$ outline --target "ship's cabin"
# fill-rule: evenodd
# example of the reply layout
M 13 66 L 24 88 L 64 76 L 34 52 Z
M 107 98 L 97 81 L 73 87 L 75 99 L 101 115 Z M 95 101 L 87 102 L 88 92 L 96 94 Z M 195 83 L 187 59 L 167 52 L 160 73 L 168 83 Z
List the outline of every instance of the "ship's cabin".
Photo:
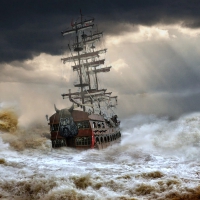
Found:
M 91 128 L 90 125 L 89 121 L 83 121 L 79 122 L 75 122 L 79 130 L 80 129 L 86 129 Z

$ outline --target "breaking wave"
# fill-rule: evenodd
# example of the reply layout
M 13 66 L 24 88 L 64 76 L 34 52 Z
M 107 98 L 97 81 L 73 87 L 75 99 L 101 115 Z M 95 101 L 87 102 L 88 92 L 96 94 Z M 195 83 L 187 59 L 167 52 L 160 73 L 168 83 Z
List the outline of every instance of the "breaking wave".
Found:
M 200 113 L 193 113 L 172 121 L 167 118 L 161 118 L 151 115 L 147 116 L 143 115 L 137 115 L 122 121 L 121 127 L 122 131 L 122 137 L 121 142 L 101 151 L 93 150 L 84 151 L 68 148 L 51 149 L 50 145 L 50 141 L 48 137 L 49 131 L 47 126 L 34 126 L 24 130 L 18 127 L 14 132 L 4 131 L 0 136 L 0 172 L 1 176 L 0 183 L 0 199 L 49 200 L 59 200 L 63 199 L 74 200 L 150 200 L 197 200 L 200 196 L 200 122 Z
M 166 118 L 159 119 L 154 116 L 136 116 L 133 118 L 126 120 L 122 123 L 122 128 L 124 132 L 124 137 L 122 143 L 125 146 L 129 146 L 131 149 L 133 145 L 135 150 L 135 148 L 142 149 L 147 151 L 158 152 L 164 154 L 180 156 L 189 159 L 199 159 L 200 157 L 200 113 L 194 113 L 187 115 L 183 116 L 177 120 L 171 121 Z M 130 122 L 137 123 L 132 126 L 130 126 Z
M 14 148 L 16 150 L 23 150 L 29 148 L 39 148 L 44 147 L 47 140 L 46 135 L 47 137 L 47 131 L 46 127 L 40 125 L 38 126 L 30 127 L 29 129 L 25 129 L 18 127 L 18 117 L 16 113 L 12 110 L 8 109 L 4 109 L 0 111 L 0 124 L 1 138 L 2 138 L 4 142 L 9 143 L 10 147 Z
M 12 133 L 16 131 L 17 129 L 18 122 L 18 118 L 15 112 L 11 110 L 7 109 L 5 110 L 1 110 L 0 113 L 0 131 L 4 131 Z

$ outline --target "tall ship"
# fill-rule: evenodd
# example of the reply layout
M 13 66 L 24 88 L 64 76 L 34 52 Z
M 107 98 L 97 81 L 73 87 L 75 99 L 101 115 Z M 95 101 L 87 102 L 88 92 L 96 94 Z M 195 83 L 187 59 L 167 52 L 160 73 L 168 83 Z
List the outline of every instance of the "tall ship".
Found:
M 64 64 L 69 63 L 72 69 L 77 75 L 77 81 L 74 83 L 75 91 L 68 90 L 70 92 L 61 94 L 64 99 L 68 98 L 72 105 L 70 108 L 65 108 L 60 110 L 55 107 L 55 112 L 49 119 L 50 130 L 52 145 L 53 148 L 62 147 L 62 146 L 71 147 L 79 149 L 89 149 L 93 148 L 102 149 L 120 140 L 121 136 L 120 129 L 120 122 L 114 111 L 117 105 L 117 96 L 113 96 L 111 92 L 104 88 L 101 88 L 99 82 L 99 77 L 101 73 L 110 72 L 111 66 L 106 66 L 105 55 L 108 49 L 104 48 L 100 48 L 100 43 L 103 36 L 103 32 L 99 32 L 97 26 L 94 25 L 94 18 L 87 17 L 86 19 L 80 12 L 80 16 L 76 21 L 72 22 L 70 28 L 61 32 L 62 36 L 67 36 L 71 39 L 68 45 L 69 51 L 69 56 L 61 59 Z

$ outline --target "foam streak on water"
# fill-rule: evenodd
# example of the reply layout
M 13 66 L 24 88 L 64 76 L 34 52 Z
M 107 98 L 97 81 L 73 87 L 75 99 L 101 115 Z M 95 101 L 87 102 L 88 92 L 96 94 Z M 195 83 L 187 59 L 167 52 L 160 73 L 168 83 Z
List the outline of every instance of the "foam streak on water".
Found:
M 49 139 L 43 140 L 40 144 L 29 146 L 24 145 L 24 149 L 17 149 L 5 139 L 7 133 L 0 133 L 0 199 L 22 199 L 26 200 L 33 199 L 58 199 L 83 200 L 94 199 L 98 200 L 107 199 L 118 199 L 122 200 L 129 199 L 174 199 L 191 200 L 199 199 L 200 193 L 200 113 L 190 114 L 175 121 L 170 121 L 164 118 L 160 119 L 153 116 L 135 116 L 122 122 L 122 138 L 121 143 L 100 151 L 95 150 L 79 151 L 69 148 L 51 149 Z M 29 133 L 31 136 L 31 129 Z

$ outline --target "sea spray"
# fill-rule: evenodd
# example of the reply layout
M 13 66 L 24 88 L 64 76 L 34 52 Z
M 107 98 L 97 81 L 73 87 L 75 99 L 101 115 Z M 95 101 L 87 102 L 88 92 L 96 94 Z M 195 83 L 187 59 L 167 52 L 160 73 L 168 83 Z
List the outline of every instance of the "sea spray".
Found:
M 18 118 L 16 114 L 13 110 L 5 109 L 6 110 L 1 110 L 0 113 L 0 131 L 9 132 L 9 133 L 13 133 L 17 130 L 18 122 Z
M 39 126 L 36 125 L 32 127 L 26 129 L 19 127 L 18 126 L 18 117 L 16 113 L 13 110 L 9 109 L 5 109 L 0 111 L 0 131 L 2 132 L 1 137 L 5 143 L 9 143 L 10 147 L 14 148 L 16 150 L 23 150 L 29 148 L 37 148 L 46 147 L 46 143 L 47 139 L 46 137 L 48 134 L 47 127 Z

